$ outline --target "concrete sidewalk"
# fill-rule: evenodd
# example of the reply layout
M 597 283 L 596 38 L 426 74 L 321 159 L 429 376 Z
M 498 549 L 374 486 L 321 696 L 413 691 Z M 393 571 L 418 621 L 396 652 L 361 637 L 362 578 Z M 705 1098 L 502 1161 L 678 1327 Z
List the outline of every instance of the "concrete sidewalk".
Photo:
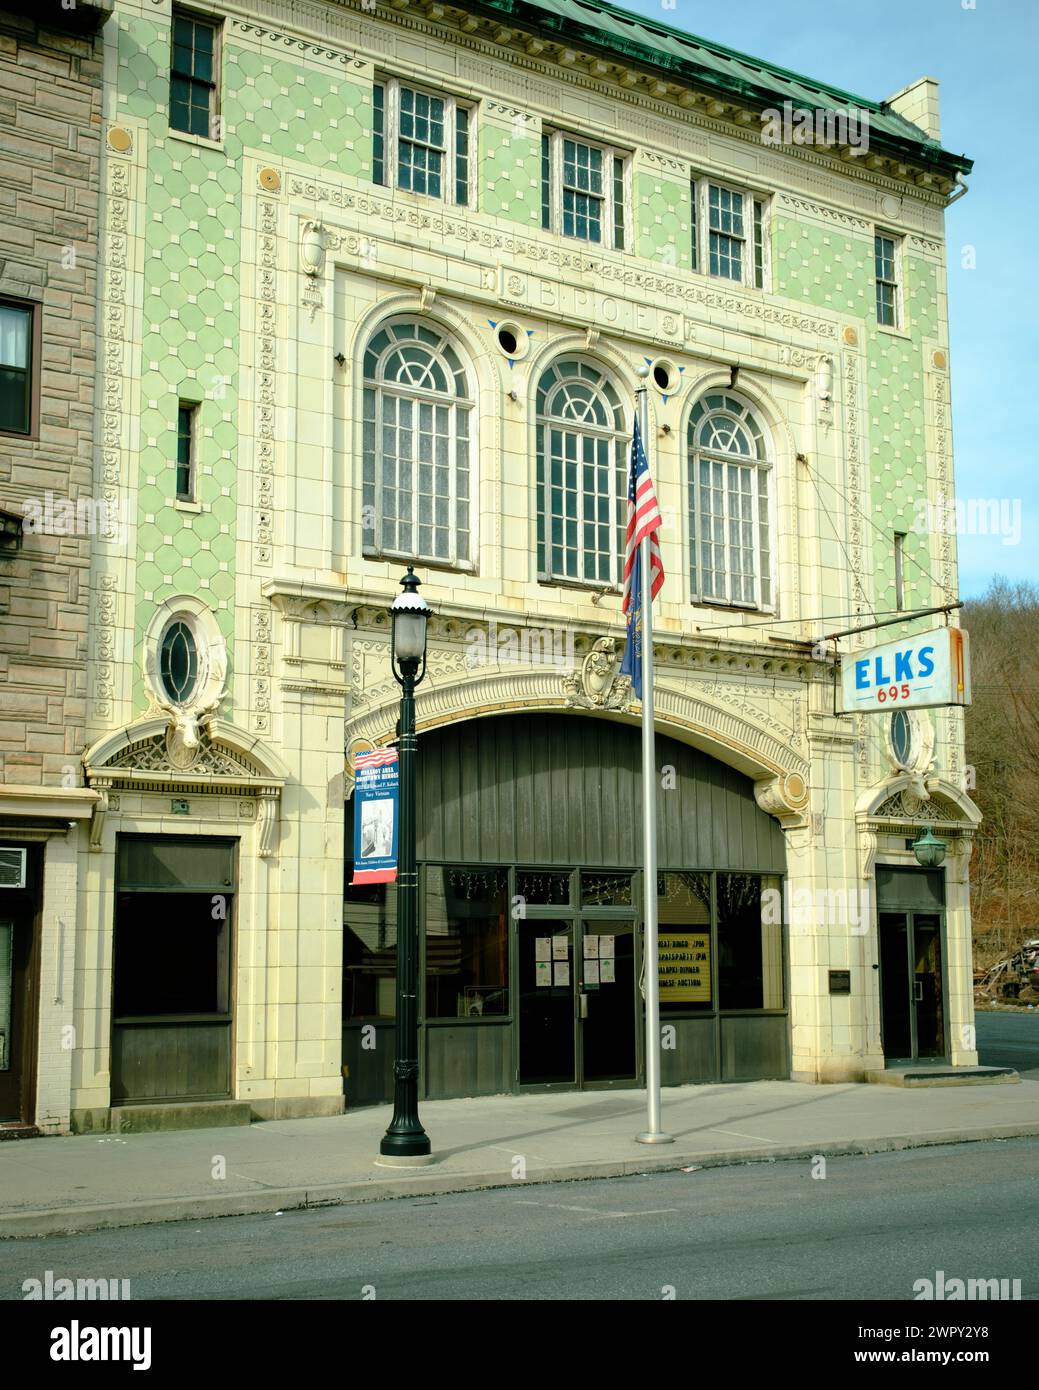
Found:
M 534 1182 L 603 1177 L 683 1167 L 846 1153 L 863 1153 L 962 1141 L 1039 1135 L 1039 1082 L 910 1090 L 867 1084 L 816 1086 L 786 1082 L 690 1086 L 663 1091 L 663 1124 L 677 1142 L 664 1146 L 641 1146 L 633 1140 L 645 1122 L 644 1091 L 561 1093 L 428 1102 L 419 1110 L 439 1162 L 429 1167 L 401 1170 L 373 1165 L 392 1109 L 384 1105 L 331 1118 L 260 1123 L 245 1127 L 140 1134 L 31 1139 L 0 1144 L 0 1238 L 292 1209 Z M 516 1176 L 519 1157 L 525 1161 L 525 1177 Z

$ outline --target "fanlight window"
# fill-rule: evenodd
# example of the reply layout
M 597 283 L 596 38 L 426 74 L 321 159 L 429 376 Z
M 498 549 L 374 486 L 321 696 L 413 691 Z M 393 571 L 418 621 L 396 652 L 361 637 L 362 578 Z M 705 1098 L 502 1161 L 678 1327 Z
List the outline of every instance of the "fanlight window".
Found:
M 599 368 L 579 360 L 563 360 L 545 370 L 537 389 L 537 536 L 539 577 L 614 586 L 621 581 L 625 512 L 627 435 L 620 400 L 613 386 Z
M 772 463 L 766 436 L 749 407 L 728 393 L 707 394 L 692 410 L 688 434 L 688 469 L 691 553 L 691 582 L 693 599 L 751 607 L 771 607 L 770 476 Z
M 161 639 L 159 672 L 163 690 L 175 704 L 186 704 L 196 691 L 199 677 L 198 649 L 194 635 L 190 627 L 182 620 L 174 619 L 166 628 Z
M 441 332 L 416 321 L 400 321 L 383 326 L 372 336 L 364 355 L 363 484 L 365 553 L 397 555 L 445 565 L 468 566 L 471 560 L 471 445 L 470 416 L 473 405 L 466 372 L 457 353 Z

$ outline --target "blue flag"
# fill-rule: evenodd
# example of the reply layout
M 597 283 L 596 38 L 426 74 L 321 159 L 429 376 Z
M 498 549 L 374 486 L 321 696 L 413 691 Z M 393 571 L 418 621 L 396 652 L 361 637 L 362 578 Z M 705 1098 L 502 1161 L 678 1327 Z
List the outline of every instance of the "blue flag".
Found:
M 627 614 L 627 635 L 620 673 L 630 676 L 635 697 L 641 701 L 643 692 L 643 646 L 641 556 L 640 550 L 636 548 L 631 573 L 631 600 Z

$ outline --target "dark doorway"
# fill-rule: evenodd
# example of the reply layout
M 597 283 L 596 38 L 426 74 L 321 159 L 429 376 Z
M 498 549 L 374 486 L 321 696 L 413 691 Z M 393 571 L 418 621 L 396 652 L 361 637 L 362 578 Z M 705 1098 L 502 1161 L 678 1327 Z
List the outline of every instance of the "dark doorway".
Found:
M 231 1095 L 231 1042 L 235 842 L 191 839 L 120 836 L 113 966 L 113 1028 L 112 1103 L 214 1099 Z
M 942 872 L 878 866 L 877 877 L 882 1039 L 885 1060 L 894 1061 L 942 1058 L 946 1056 L 943 966 L 944 876 Z
M 38 900 L 41 858 L 37 847 L 7 845 L 2 848 L 0 895 L 0 1123 L 31 1124 L 34 1118 L 35 1032 L 38 998 L 37 941 Z

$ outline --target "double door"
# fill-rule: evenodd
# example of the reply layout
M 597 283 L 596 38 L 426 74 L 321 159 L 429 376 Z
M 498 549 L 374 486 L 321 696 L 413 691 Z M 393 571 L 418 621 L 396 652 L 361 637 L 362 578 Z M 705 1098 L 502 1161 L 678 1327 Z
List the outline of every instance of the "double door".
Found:
M 934 912 L 900 911 L 880 911 L 879 918 L 882 994 L 882 1029 L 883 1047 L 886 1061 L 945 1057 L 941 914 Z
M 519 1001 L 519 1085 L 587 1086 L 635 1083 L 638 1073 L 636 944 L 634 919 L 576 915 L 565 917 L 521 920 L 518 924 Z

